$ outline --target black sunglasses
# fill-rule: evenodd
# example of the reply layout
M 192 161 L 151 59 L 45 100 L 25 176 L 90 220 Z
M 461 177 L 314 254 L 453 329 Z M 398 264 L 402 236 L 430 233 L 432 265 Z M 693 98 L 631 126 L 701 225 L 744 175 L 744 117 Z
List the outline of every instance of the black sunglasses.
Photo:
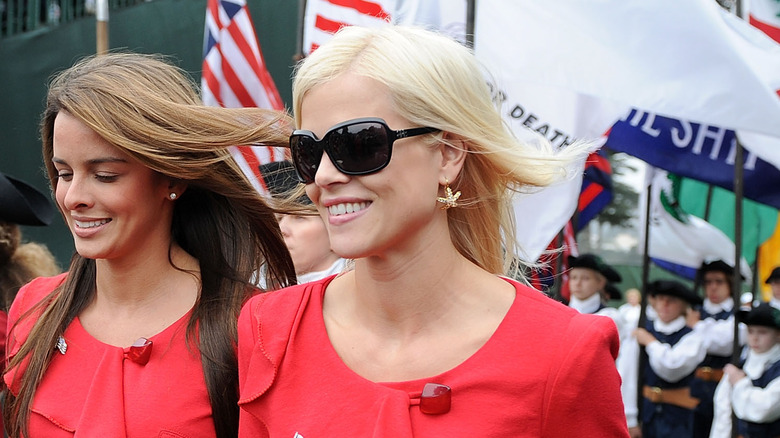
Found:
M 312 131 L 296 129 L 290 137 L 291 156 L 300 181 L 306 184 L 313 183 L 324 151 L 338 170 L 346 175 L 364 175 L 380 171 L 390 163 L 393 142 L 399 139 L 440 131 L 437 128 L 424 127 L 401 130 L 391 130 L 383 119 L 377 118 L 358 118 L 341 123 L 333 127 L 319 140 Z

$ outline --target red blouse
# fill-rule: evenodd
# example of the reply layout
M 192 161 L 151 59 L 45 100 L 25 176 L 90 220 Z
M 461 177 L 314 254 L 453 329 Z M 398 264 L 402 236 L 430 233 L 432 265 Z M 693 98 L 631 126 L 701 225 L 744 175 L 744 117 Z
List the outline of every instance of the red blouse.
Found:
M 215 430 L 199 352 L 196 346 L 186 344 L 186 327 L 190 312 L 149 340 L 153 343 L 146 363 L 141 359 L 131 359 L 141 350 L 107 345 L 95 339 L 82 327 L 78 318 L 74 319 L 62 335 L 68 347 L 63 354 L 56 352 L 35 394 L 29 426 L 30 437 L 139 437 L 180 438 L 215 437 Z M 25 318 L 11 331 L 18 318 L 65 280 L 66 273 L 55 277 L 37 279 L 21 288 L 9 312 L 8 358 L 13 357 L 29 334 L 35 318 Z M 20 382 L 15 380 L 16 370 L 10 369 L 4 375 L 4 380 L 14 394 L 18 394 Z
M 620 379 L 615 366 L 619 340 L 614 324 L 609 318 L 580 314 L 519 283 L 507 279 L 516 289 L 516 298 L 507 315 L 487 343 L 471 357 L 453 369 L 429 378 L 403 382 L 379 383 L 366 380 L 349 369 L 341 360 L 329 341 L 322 314 L 322 303 L 326 287 L 333 277 L 253 297 L 244 307 L 239 320 L 240 437 L 291 437 L 314 438 L 344 436 L 390 438 L 442 436 L 581 437 L 628 437 L 620 390 Z M 451 407 L 447 413 L 427 414 L 421 408 L 421 394 L 427 382 L 451 387 Z

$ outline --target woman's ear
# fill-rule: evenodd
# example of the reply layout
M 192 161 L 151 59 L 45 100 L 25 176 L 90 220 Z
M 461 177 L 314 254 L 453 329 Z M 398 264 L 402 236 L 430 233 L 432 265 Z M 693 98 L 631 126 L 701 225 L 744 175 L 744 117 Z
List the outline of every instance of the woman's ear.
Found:
M 440 184 L 444 185 L 446 181 L 455 182 L 461 171 L 468 153 L 468 148 L 465 142 L 459 137 L 451 133 L 445 132 L 442 137 L 443 141 L 439 144 L 442 158 L 440 170 Z

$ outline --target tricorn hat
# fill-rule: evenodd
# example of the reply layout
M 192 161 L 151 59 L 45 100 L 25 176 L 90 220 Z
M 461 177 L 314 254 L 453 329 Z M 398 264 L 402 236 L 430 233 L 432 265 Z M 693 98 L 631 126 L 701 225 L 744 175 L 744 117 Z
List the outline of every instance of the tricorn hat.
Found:
M 765 284 L 769 284 L 770 283 L 774 280 L 780 279 L 780 267 L 775 267 L 772 271 L 769 277 L 766 279 Z
M 708 262 L 706 261 L 702 263 L 698 273 L 702 278 L 705 272 L 721 272 L 731 277 L 734 273 L 734 268 L 730 265 L 722 260 L 715 260 Z
M 20 225 L 29 225 L 42 226 L 50 224 L 55 214 L 55 210 L 48 197 L 30 185 L 0 172 L 0 220 Z
M 739 310 L 736 314 L 737 321 L 750 325 L 765 326 L 780 330 L 780 310 L 766 302 L 763 302 L 749 310 Z
M 594 254 L 584 254 L 578 257 L 576 256 L 568 256 L 568 263 L 570 268 L 585 268 L 593 270 L 600 273 L 606 278 L 608 282 L 616 283 L 621 281 L 622 279 L 618 272 L 608 265 L 598 256 Z
M 300 184 L 295 169 L 290 161 L 278 161 L 259 165 L 259 169 L 266 187 L 272 196 L 278 198 L 284 198 L 293 194 Z M 312 201 L 305 194 L 296 199 L 299 204 L 311 205 Z
M 702 304 L 703 300 L 684 284 L 674 280 L 657 280 L 648 284 L 648 293 L 652 296 L 662 295 L 673 296 L 681 299 L 692 305 L 698 305 Z

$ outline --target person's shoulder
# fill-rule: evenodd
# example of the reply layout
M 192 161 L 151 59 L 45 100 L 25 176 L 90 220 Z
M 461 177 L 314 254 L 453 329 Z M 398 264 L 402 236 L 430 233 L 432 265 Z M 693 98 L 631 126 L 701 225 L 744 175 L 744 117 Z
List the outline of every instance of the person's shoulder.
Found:
M 336 275 L 332 275 L 319 280 L 291 286 L 284 288 L 258 294 L 250 298 L 243 307 L 242 312 L 256 315 L 261 311 L 266 314 L 281 311 L 285 309 L 296 308 L 300 307 L 305 300 L 306 302 L 313 292 L 322 290 Z
M 18 292 L 11 307 L 10 313 L 21 313 L 27 310 L 41 301 L 64 282 L 67 276 L 67 272 L 55 276 L 49 277 L 38 277 L 21 287 Z M 19 311 L 15 312 L 13 310 Z
M 541 292 L 529 286 L 520 283 L 514 280 L 508 279 L 515 286 L 517 295 L 515 305 L 521 307 L 527 318 L 537 323 L 528 328 L 537 331 L 547 337 L 557 338 L 562 342 L 575 342 L 582 337 L 601 337 L 608 339 L 617 333 L 613 320 L 602 315 L 582 314 L 571 308 L 545 295 Z
M 516 304 L 526 307 L 533 306 L 533 311 L 543 313 L 549 317 L 566 319 L 570 319 L 579 314 L 577 311 L 549 297 L 540 291 L 535 289 L 530 286 L 521 283 L 514 279 L 504 278 L 515 287 L 516 293 Z

